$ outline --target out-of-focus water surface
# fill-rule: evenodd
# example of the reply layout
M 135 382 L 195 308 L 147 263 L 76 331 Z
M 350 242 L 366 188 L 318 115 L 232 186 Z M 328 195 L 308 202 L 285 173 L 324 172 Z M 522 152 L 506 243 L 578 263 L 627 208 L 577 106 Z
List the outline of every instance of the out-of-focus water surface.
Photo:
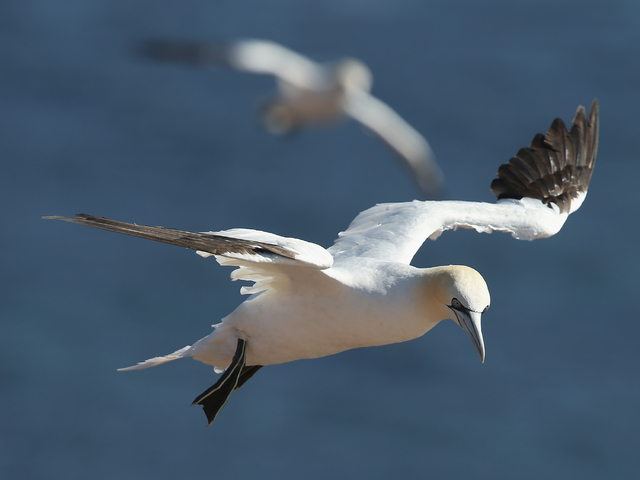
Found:
M 0 476 L 9 479 L 303 478 L 308 479 L 386 478 L 563 479 L 637 478 L 640 417 L 638 290 L 638 133 L 640 129 L 640 4 L 636 1 L 504 1 L 466 2 L 402 0 L 146 1 L 4 0 L 0 5 L 0 432 Z M 423 338 L 403 344 L 347 352 L 332 357 L 265 368 L 235 395 L 210 429 L 200 408 L 188 404 L 216 379 L 211 368 L 188 359 L 145 371 L 118 373 L 115 369 L 195 342 L 240 302 L 239 285 L 228 281 L 230 271 L 187 250 L 44 219 L 41 215 L 70 215 L 82 212 L 133 222 L 195 230 L 249 227 L 328 245 L 358 212 L 379 202 L 412 200 L 420 194 L 389 152 L 354 123 L 278 139 L 263 131 L 253 117 L 254 106 L 274 88 L 273 79 L 234 72 L 152 63 L 133 56 L 133 44 L 150 36 L 225 41 L 248 37 L 272 39 L 322 62 L 348 55 L 364 60 L 374 72 L 374 91 L 429 139 L 446 175 L 449 198 L 493 202 L 488 186 L 497 168 L 559 115 L 569 123 L 577 107 L 598 98 L 601 109 L 600 149 L 588 199 L 557 236 L 540 242 L 517 242 L 508 235 L 450 231 L 418 252 L 414 265 L 467 264 L 482 272 L 492 292 L 492 308 L 483 316 L 487 358 L 483 366 L 466 335 L 452 322 L 444 322 Z

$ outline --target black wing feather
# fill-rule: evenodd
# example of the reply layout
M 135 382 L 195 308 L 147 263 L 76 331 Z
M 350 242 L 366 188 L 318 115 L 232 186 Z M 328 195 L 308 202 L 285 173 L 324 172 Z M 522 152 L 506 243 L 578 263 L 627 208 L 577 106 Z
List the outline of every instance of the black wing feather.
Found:
M 76 217 L 52 216 L 42 217 L 46 219 L 56 219 L 147 239 L 222 256 L 226 253 L 257 254 L 269 253 L 295 260 L 296 255 L 294 251 L 275 245 L 262 242 L 246 240 L 208 233 L 200 233 L 168 228 L 138 225 L 85 214 L 77 214 Z
M 558 206 L 561 212 L 570 212 L 571 203 L 579 194 L 587 191 L 594 167 L 597 152 L 599 119 L 598 103 L 595 99 L 591 104 L 589 120 L 587 120 L 585 109 L 581 106 L 577 109 L 572 128 L 568 130 L 560 117 L 554 120 L 546 135 L 537 134 L 528 148 L 522 148 L 515 157 L 499 167 L 496 178 L 491 185 L 491 189 L 498 199 L 509 198 L 520 199 L 524 197 L 536 198 L 547 204 L 554 203 Z
M 224 45 L 209 44 L 197 41 L 164 39 L 151 39 L 138 43 L 136 50 L 137 55 L 141 57 L 156 61 L 179 63 L 191 65 L 198 65 L 228 67 L 233 67 L 230 54 L 230 48 Z

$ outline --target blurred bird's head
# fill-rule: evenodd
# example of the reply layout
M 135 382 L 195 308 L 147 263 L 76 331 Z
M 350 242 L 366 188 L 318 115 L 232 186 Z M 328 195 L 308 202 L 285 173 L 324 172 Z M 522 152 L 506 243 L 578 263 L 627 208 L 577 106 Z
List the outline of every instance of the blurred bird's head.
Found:
M 336 81 L 345 91 L 363 91 L 369 93 L 372 87 L 373 77 L 371 71 L 364 63 L 359 60 L 351 58 L 347 58 L 340 61 L 336 66 Z

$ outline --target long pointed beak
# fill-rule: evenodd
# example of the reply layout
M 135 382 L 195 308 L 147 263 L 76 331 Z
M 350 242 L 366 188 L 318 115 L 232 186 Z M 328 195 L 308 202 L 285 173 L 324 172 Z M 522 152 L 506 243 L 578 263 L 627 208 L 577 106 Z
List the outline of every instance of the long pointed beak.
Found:
M 475 348 L 484 364 L 485 358 L 485 351 L 481 327 L 481 313 L 465 309 L 452 309 L 460 326 L 466 331 L 473 343 Z

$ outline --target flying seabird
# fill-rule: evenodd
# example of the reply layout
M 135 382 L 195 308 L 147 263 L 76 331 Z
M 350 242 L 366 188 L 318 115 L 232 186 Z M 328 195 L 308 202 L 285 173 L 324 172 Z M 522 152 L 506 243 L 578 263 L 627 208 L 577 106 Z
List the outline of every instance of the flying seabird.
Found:
M 482 361 L 486 358 L 480 319 L 491 303 L 488 288 L 480 273 L 469 267 L 456 265 L 418 268 L 409 265 L 413 256 L 427 238 L 434 240 L 444 231 L 461 227 L 487 233 L 494 231 L 507 232 L 517 239 L 530 240 L 552 236 L 560 230 L 569 215 L 577 210 L 584 200 L 595 163 L 598 141 L 598 103 L 593 100 L 588 121 L 584 107 L 578 107 L 570 132 L 558 117 L 545 135 L 537 134 L 531 144 L 500 167 L 490 188 L 497 197 L 496 204 L 461 201 L 417 201 L 402 203 L 379 204 L 359 214 L 329 249 L 301 240 L 249 229 L 235 229 L 216 232 L 197 233 L 160 227 L 141 226 L 83 214 L 72 217 L 49 217 L 189 248 L 204 257 L 214 256 L 220 265 L 238 267 L 231 274 L 231 279 L 255 282 L 241 288 L 241 293 L 251 295 L 218 324 L 210 335 L 169 355 L 152 358 L 122 370 L 143 369 L 187 356 L 214 366 L 217 372 L 224 372 L 215 384 L 196 398 L 193 403 L 202 405 L 210 425 L 230 396 L 263 366 L 324 356 L 359 347 L 376 346 L 406 341 L 422 336 L 443 319 L 454 319 L 469 336 Z
M 275 134 L 287 134 L 306 127 L 333 124 L 350 117 L 358 121 L 383 141 L 409 169 L 421 190 L 429 197 L 441 196 L 443 189 L 443 176 L 428 142 L 390 107 L 371 95 L 372 75 L 368 67 L 358 59 L 346 58 L 332 64 L 322 65 L 276 43 L 262 40 L 245 40 L 226 45 L 209 44 L 195 41 L 163 40 L 149 40 L 140 44 L 138 51 L 141 56 L 156 60 L 180 62 L 189 64 L 228 67 L 247 72 L 273 75 L 276 79 L 279 91 L 259 108 L 259 116 L 268 131 Z

